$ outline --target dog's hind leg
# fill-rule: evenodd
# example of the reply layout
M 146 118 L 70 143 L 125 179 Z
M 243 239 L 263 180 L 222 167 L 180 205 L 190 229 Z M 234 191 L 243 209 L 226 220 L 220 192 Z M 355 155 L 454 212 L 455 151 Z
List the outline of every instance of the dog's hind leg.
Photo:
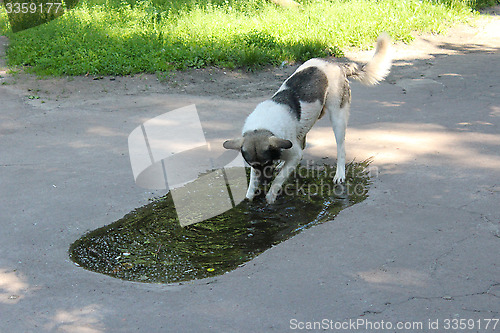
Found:
M 329 111 L 331 121 L 336 141 L 337 149 L 337 166 L 335 175 L 333 179 L 333 183 L 340 183 L 345 182 L 345 164 L 346 160 L 345 145 L 345 137 L 346 131 L 349 115 L 349 103 L 345 103 L 342 108 L 336 107 L 329 107 L 328 111 Z

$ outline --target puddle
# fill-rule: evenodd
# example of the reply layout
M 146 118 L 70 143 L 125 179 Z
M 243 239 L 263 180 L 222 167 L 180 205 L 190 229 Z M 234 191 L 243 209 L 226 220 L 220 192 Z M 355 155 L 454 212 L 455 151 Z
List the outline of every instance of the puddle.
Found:
M 255 198 L 253 202 L 243 201 L 231 210 L 202 222 L 184 227 L 179 226 L 171 194 L 169 194 L 133 211 L 114 223 L 88 233 L 72 244 L 69 251 L 71 259 L 80 266 L 86 269 L 126 280 L 156 283 L 171 283 L 203 278 L 219 275 L 241 266 L 264 251 L 315 224 L 331 220 L 343 209 L 366 199 L 370 181 L 368 171 L 369 161 L 353 163 L 346 166 L 346 185 L 335 185 L 331 182 L 336 168 L 327 165 L 302 167 L 289 180 L 286 185 L 287 195 L 281 195 L 274 205 L 267 205 L 263 195 Z

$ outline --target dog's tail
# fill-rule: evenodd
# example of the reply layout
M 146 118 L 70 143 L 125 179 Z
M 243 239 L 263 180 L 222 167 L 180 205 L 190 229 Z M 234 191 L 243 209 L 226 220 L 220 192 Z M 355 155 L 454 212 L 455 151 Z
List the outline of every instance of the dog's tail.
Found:
M 357 80 L 366 85 L 375 85 L 385 78 L 389 72 L 392 63 L 391 46 L 391 41 L 389 35 L 385 33 L 383 33 L 378 37 L 374 56 L 370 61 L 361 68 L 355 63 L 349 63 L 344 66 L 346 76 Z

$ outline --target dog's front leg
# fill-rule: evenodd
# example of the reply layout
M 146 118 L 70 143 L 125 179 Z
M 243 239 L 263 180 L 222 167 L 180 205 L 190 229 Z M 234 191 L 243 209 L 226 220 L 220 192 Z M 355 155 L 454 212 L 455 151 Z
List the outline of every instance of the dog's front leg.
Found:
M 281 170 L 273 181 L 268 193 L 266 195 L 266 200 L 268 204 L 272 204 L 275 202 L 278 195 L 284 183 L 295 169 L 300 162 L 302 158 L 302 152 L 300 149 L 297 154 L 286 160 Z
M 257 190 L 259 186 L 259 177 L 256 170 L 252 167 L 251 169 L 249 186 L 246 194 L 246 198 L 251 201 L 252 201 L 256 194 Z

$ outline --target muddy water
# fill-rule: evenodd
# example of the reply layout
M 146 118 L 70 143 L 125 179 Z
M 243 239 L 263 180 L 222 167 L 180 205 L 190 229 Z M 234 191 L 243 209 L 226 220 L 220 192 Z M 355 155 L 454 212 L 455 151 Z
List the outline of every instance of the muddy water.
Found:
M 263 195 L 255 198 L 253 202 L 244 201 L 225 213 L 196 224 L 180 227 L 171 195 L 169 194 L 133 211 L 114 223 L 88 233 L 72 244 L 69 251 L 71 259 L 78 265 L 86 269 L 126 280 L 156 283 L 171 283 L 203 278 L 219 275 L 234 269 L 242 265 L 269 248 L 318 223 L 332 220 L 341 210 L 365 199 L 369 185 L 368 162 L 348 164 L 346 185 L 335 185 L 331 182 L 336 169 L 330 166 L 311 166 L 307 169 L 302 168 L 291 177 L 286 185 L 286 195 L 281 195 L 274 205 L 267 205 Z

